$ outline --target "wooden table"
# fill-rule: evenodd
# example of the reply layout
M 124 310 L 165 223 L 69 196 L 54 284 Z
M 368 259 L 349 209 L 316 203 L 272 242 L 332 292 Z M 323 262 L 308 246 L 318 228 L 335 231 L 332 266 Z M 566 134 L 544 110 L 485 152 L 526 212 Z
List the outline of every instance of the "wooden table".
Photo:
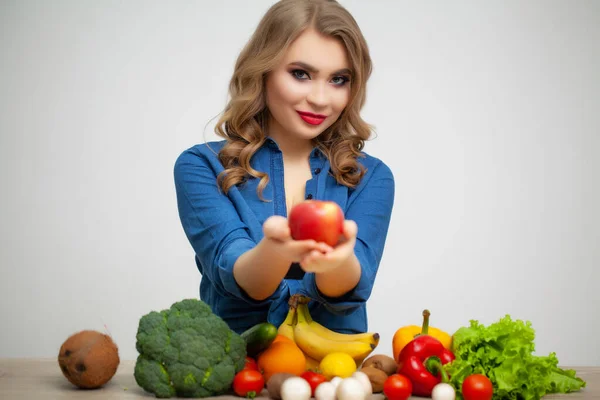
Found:
M 60 370 L 56 359 L 0 359 L 0 399 L 4 400 L 73 399 L 104 399 L 109 400 L 116 399 L 155 398 L 151 394 L 144 392 L 136 383 L 133 376 L 135 361 L 122 361 L 115 376 L 104 387 L 94 390 L 82 390 L 75 387 L 64 378 Z M 600 399 L 600 367 L 572 367 L 577 371 L 579 376 L 587 382 L 587 386 L 579 392 L 560 395 L 548 395 L 543 399 Z M 239 397 L 231 396 L 219 396 L 218 400 L 234 399 L 239 400 Z M 380 394 L 374 394 L 370 400 L 383 400 L 384 396 Z

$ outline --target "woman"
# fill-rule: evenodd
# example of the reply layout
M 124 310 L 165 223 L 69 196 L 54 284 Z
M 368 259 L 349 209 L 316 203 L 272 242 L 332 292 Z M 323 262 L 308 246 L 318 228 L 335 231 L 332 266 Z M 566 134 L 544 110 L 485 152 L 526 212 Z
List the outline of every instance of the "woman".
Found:
M 370 137 L 370 128 L 358 114 L 365 101 L 366 83 L 371 71 L 371 62 L 367 45 L 354 19 L 339 3 L 329 0 L 282 0 L 271 7 L 237 60 L 230 84 L 230 100 L 216 128 L 223 140 L 194 146 L 183 152 L 177 160 L 174 171 L 180 220 L 195 253 L 196 264 L 201 274 L 200 297 L 239 334 L 257 323 L 267 321 L 279 326 L 286 317 L 290 295 L 301 293 L 313 299 L 308 305 L 313 319 L 333 330 L 344 333 L 367 332 L 366 308 L 383 252 L 394 200 L 394 180 L 390 169 L 381 161 L 363 152 L 364 141 Z M 343 240 L 335 248 L 309 240 L 292 240 L 286 219 L 292 207 L 306 199 L 335 201 L 345 213 Z

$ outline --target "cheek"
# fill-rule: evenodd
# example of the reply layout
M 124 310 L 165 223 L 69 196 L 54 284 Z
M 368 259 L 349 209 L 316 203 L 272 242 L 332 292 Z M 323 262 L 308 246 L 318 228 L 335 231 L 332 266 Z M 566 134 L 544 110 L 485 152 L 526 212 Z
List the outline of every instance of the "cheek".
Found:
M 350 96 L 350 88 L 344 88 L 342 89 L 336 89 L 331 98 L 332 107 L 336 112 L 341 113 L 346 106 L 349 102 Z
M 302 82 L 299 82 L 290 77 L 283 75 L 279 75 L 274 77 L 269 89 L 268 89 L 270 97 L 280 103 L 287 104 L 296 104 L 302 101 L 302 99 L 306 97 L 307 85 L 303 85 Z

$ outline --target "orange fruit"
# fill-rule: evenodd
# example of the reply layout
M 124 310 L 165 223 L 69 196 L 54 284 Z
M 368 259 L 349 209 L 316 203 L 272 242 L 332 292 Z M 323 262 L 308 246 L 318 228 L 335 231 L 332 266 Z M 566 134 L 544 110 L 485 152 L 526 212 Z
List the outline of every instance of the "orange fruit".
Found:
M 268 381 L 271 376 L 276 373 L 285 372 L 300 376 L 306 369 L 306 359 L 304 354 L 296 344 L 290 340 L 286 338 L 288 340 L 280 340 L 271 344 L 268 348 L 258 355 L 257 362 L 259 369 L 263 374 L 265 381 Z
M 283 335 L 279 334 L 278 334 L 271 344 L 279 342 L 284 342 L 291 343 L 295 344 L 295 342 L 289 338 Z

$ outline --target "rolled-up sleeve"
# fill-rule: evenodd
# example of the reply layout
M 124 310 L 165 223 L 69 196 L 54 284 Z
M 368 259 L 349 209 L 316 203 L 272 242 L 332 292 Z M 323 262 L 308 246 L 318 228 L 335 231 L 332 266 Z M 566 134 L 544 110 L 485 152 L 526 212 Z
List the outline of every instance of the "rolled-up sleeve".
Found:
M 303 286 L 308 295 L 322 304 L 332 313 L 343 315 L 350 314 L 369 299 L 372 291 L 379 266 L 383 255 L 393 207 L 395 192 L 395 184 L 392 172 L 386 164 L 379 162 L 351 196 L 345 212 L 345 218 L 356 222 L 358 226 L 355 254 L 360 264 L 361 276 L 357 285 L 344 295 L 335 298 L 326 296 L 320 292 L 317 286 L 314 273 L 307 273 L 304 278 Z
M 247 227 L 240 217 L 233 203 L 219 188 L 216 181 L 217 173 L 205 155 L 188 150 L 182 153 L 177 159 L 174 168 L 174 178 L 179 216 L 185 234 L 202 266 L 203 279 L 209 279 L 219 292 L 227 296 L 239 299 L 255 305 L 265 304 L 270 298 L 260 301 L 250 298 L 238 284 L 233 275 L 233 267 L 239 256 L 255 247 L 256 243 L 248 233 Z M 279 295 L 277 291 L 271 297 Z

